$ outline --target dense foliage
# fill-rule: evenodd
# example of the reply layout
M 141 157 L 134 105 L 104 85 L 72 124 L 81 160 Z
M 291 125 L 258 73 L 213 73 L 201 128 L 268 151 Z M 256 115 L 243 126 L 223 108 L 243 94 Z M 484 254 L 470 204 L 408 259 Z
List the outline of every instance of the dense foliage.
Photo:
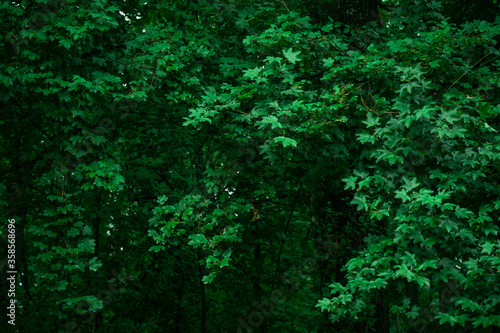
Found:
M 497 0 L 468 1 L 282 0 L 115 1 L 111 0 L 0 1 L 0 150 L 0 185 L 2 272 L 7 272 L 7 220 L 16 219 L 16 326 L 12 326 L 2 310 L 2 326 L 13 332 L 498 332 L 500 328 L 500 58 L 500 15 Z

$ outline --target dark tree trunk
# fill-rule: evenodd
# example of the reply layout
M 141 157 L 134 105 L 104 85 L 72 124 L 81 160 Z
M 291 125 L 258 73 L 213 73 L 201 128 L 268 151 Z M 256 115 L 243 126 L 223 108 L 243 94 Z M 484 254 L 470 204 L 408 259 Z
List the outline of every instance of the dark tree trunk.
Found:
M 203 280 L 203 268 L 201 264 L 198 264 L 199 278 L 200 297 L 201 301 L 201 321 L 200 332 L 202 333 L 206 333 L 206 318 L 207 312 L 206 295 L 205 286 Z M 199 249 L 198 250 L 198 262 L 201 258 L 201 255 Z

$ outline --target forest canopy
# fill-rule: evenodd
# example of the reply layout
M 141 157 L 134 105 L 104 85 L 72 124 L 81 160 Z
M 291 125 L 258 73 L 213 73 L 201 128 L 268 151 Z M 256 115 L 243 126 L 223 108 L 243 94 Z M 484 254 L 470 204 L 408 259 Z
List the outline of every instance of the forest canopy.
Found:
M 132 1 L 21 0 L 0 2 L 0 200 L 3 289 L 1 321 L 2 332 L 245 332 L 500 332 L 500 48 L 500 8 L 497 0 L 261 0 Z M 7 308 L 15 300 L 14 314 Z

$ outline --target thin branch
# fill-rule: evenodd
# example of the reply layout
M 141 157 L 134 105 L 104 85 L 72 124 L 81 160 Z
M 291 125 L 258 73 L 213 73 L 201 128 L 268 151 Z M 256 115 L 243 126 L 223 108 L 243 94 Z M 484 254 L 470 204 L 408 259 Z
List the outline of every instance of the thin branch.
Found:
M 288 12 L 290 12 L 290 11 L 285 2 L 283 1 L 285 0 L 281 0 Z
M 15 97 L 13 98 L 20 111 L 22 115 L 32 123 L 43 135 L 53 143 L 53 138 L 42 128 L 35 122 L 26 114 L 18 101 Z
M 466 70 L 458 79 L 453 82 L 453 84 L 449 86 L 447 90 L 442 94 L 440 95 L 442 96 L 448 92 L 458 81 L 472 69 L 480 62 L 486 57 L 490 55 L 492 52 L 490 51 L 479 60 L 471 67 Z
M 288 220 L 286 225 L 284 234 L 287 235 L 288 230 L 291 220 L 295 207 L 296 204 L 299 198 L 299 195 L 301 191 L 303 183 L 301 182 L 294 201 L 291 208 Z M 277 260 L 277 264 L 275 270 L 273 278 L 273 282 L 272 284 L 271 291 L 274 291 L 274 287 L 276 279 L 276 275 L 279 271 L 280 267 L 280 261 L 283 248 L 285 240 L 285 238 L 283 238 L 281 242 Z

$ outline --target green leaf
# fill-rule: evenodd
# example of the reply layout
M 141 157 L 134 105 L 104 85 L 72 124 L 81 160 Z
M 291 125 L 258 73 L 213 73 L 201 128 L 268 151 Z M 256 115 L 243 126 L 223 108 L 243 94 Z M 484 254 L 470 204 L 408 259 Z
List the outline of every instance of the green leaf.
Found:
M 418 284 L 421 287 L 419 288 L 423 288 L 425 286 L 429 288 L 430 286 L 430 279 L 426 277 L 422 276 L 415 276 L 414 279 Z
M 93 257 L 89 262 L 89 269 L 92 271 L 96 271 L 102 266 L 102 262 L 96 257 Z
M 369 207 L 367 201 L 367 197 L 365 194 L 361 194 L 357 193 L 356 194 L 351 202 L 351 204 L 355 204 L 357 205 L 357 209 L 358 211 L 363 209 L 366 211 L 368 211 Z
M 422 118 L 428 118 L 428 120 L 431 116 L 431 114 L 434 109 L 433 107 L 429 105 L 426 105 L 422 108 L 417 110 L 415 116 L 416 114 L 416 119 L 418 120 Z
M 103 302 L 95 297 L 96 296 L 91 296 L 87 297 L 87 302 L 89 306 L 89 308 L 88 310 L 92 312 L 95 312 L 103 308 Z
M 441 114 L 441 118 L 445 120 L 447 122 L 451 124 L 452 124 L 460 119 L 458 117 L 454 117 L 458 114 L 457 110 L 453 109 L 455 110 L 446 111 Z
M 280 57 L 277 57 L 267 56 L 265 60 L 267 62 L 271 64 L 275 62 L 278 63 L 282 63 L 280 62 L 284 59 Z
M 206 244 L 208 241 L 205 237 L 205 235 L 203 234 L 194 234 L 196 235 L 191 235 L 189 236 L 190 242 L 189 240 L 188 244 L 193 246 L 193 248 L 197 248 L 202 246 Z
M 362 121 L 363 123 L 367 125 L 368 129 L 370 127 L 376 126 L 380 124 L 380 118 L 378 117 L 374 117 L 372 113 L 367 113 L 367 120 Z
M 252 80 L 254 80 L 258 78 L 262 70 L 262 68 L 256 67 L 255 68 L 246 70 L 244 75 L 243 76 L 243 77 L 247 77 L 251 79 Z
M 367 133 L 359 133 L 355 135 L 358 136 L 358 141 L 363 144 L 368 143 L 374 144 L 375 142 L 375 136 L 371 134 Z
M 418 182 L 416 177 L 410 179 L 406 176 L 403 176 L 403 180 L 405 184 L 403 187 L 407 192 L 411 191 L 421 185 L 420 184 L 419 182 Z
M 67 286 L 70 284 L 65 280 L 61 280 L 63 281 L 59 281 L 56 287 L 54 287 L 54 290 L 59 291 L 63 291 L 67 289 Z
M 294 140 L 290 138 L 286 138 L 286 137 L 281 136 L 279 137 L 275 137 L 273 140 L 273 142 L 277 142 L 281 143 L 284 147 L 292 146 L 293 147 L 297 147 L 297 142 Z
M 495 244 L 493 243 L 487 242 L 481 245 L 482 248 L 481 253 L 485 253 L 489 255 L 491 255 L 495 247 Z
M 330 309 L 331 301 L 331 300 L 327 298 L 322 298 L 324 299 L 319 300 L 315 306 L 316 307 L 318 307 L 322 310 L 320 311 L 328 310 Z
M 294 64 L 298 61 L 302 60 L 298 58 L 298 56 L 301 52 L 302 51 L 293 52 L 292 48 L 283 51 L 283 54 L 287 60 Z
M 439 68 L 440 64 L 440 61 L 439 60 L 436 60 L 429 62 L 429 66 L 432 68 Z
M 395 197 L 396 199 L 400 199 L 404 202 L 403 203 L 411 200 L 411 198 L 408 194 L 406 190 L 402 189 L 404 190 L 396 190 L 395 193 L 396 194 Z
M 193 209 L 194 208 L 190 207 L 186 209 L 185 209 L 183 213 L 182 214 L 182 219 L 185 220 L 191 215 L 193 214 Z
M 202 281 L 206 284 L 208 284 L 212 282 L 217 275 L 215 272 L 211 272 L 210 274 L 203 276 Z
M 161 245 L 156 245 L 151 247 L 150 246 L 149 251 L 157 252 L 166 250 L 165 249 L 165 246 Z
M 359 177 L 354 176 L 350 176 L 350 177 L 343 178 L 342 180 L 345 184 L 344 188 L 345 190 L 349 189 L 353 189 L 353 191 L 356 187 L 356 182 L 358 178 Z
M 389 41 L 387 44 L 391 52 L 405 52 L 408 50 L 406 46 L 404 45 L 403 45 L 402 41 L 398 40 L 394 40 L 396 41 Z
M 282 128 L 283 127 L 276 116 L 264 116 L 262 122 L 260 123 L 265 124 L 271 124 L 271 129 L 280 128 Z
M 418 83 L 414 82 L 410 82 L 408 83 L 402 84 L 400 89 L 397 92 L 401 95 L 403 95 L 403 93 L 405 90 L 409 93 L 407 94 L 412 94 L 413 88 L 418 88 L 420 85 Z
M 453 325 L 458 322 L 458 318 L 456 316 L 448 314 L 449 313 L 440 313 L 435 316 L 435 319 L 439 319 L 439 324 L 441 325 L 445 323 L 449 323 L 451 326 L 455 326 Z

